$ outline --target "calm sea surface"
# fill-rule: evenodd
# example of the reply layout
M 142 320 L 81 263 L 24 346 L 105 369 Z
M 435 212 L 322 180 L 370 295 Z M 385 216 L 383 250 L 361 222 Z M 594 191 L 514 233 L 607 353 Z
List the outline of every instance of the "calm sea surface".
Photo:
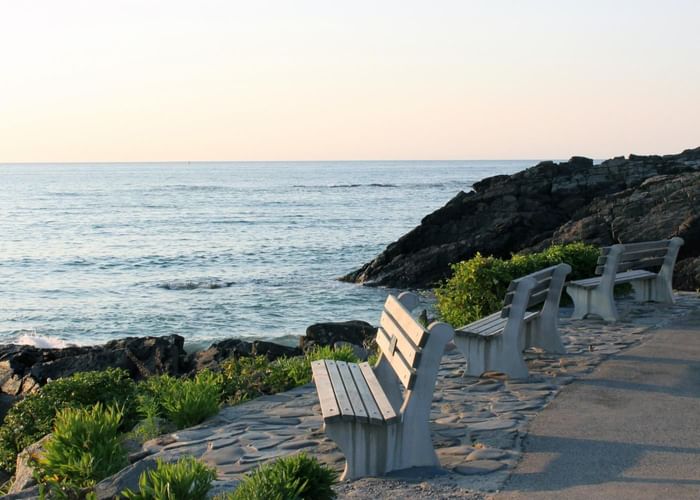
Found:
M 313 322 L 360 319 L 375 323 L 387 291 L 338 282 L 334 279 L 364 264 L 461 190 L 469 190 L 473 182 L 492 175 L 512 173 L 535 164 L 536 160 L 519 161 L 387 162 L 282 162 L 0 165 L 0 342 L 62 343 L 91 344 L 125 336 L 181 334 L 192 349 L 226 337 L 250 337 L 287 340 L 302 333 Z

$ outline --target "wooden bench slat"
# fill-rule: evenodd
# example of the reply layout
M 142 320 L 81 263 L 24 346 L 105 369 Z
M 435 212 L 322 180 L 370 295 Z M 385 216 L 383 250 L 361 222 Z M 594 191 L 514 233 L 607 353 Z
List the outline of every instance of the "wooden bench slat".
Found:
M 528 275 L 526 276 L 533 278 L 539 283 L 545 281 L 550 282 L 554 273 L 556 270 L 557 266 L 551 266 L 551 267 L 544 269 Z M 517 287 L 520 278 L 510 282 L 507 292 L 514 292 Z
M 334 393 L 340 409 L 341 417 L 344 420 L 352 420 L 355 418 L 355 414 L 338 369 L 336 362 L 332 360 L 325 360 L 329 375 L 333 388 Z
M 423 327 L 417 322 L 398 300 L 393 295 L 389 295 L 386 301 L 384 311 L 391 315 L 395 320 L 400 325 L 416 346 L 420 347 L 424 347 L 427 340 L 427 333 Z
M 646 259 L 650 259 L 662 257 L 666 257 L 665 256 L 668 250 L 667 248 L 658 248 L 660 249 L 655 249 L 639 251 L 632 251 L 634 252 L 626 251 L 623 253 L 621 261 L 623 262 L 634 261 L 632 262 L 640 261 Z
M 397 340 L 396 345 L 401 352 L 408 363 L 413 367 L 417 366 L 420 355 L 420 348 L 414 345 L 411 339 L 389 314 L 383 312 L 380 319 L 380 326 L 390 338 L 395 336 Z
M 625 252 L 633 252 L 645 250 L 656 249 L 661 249 L 666 250 L 670 244 L 670 240 L 660 240 L 658 241 L 654 241 L 634 243 L 623 243 L 625 248 Z M 610 252 L 611 246 L 601 248 L 601 255 L 608 255 Z
M 476 327 L 484 323 L 488 323 L 500 319 L 500 311 L 499 311 L 485 317 L 463 326 L 459 329 L 468 328 L 466 327 L 472 328 Z
M 366 410 L 369 422 L 373 424 L 382 424 L 384 420 L 383 416 L 378 407 L 374 397 L 368 385 L 364 375 L 358 363 L 348 363 L 348 367 L 352 376 L 363 404 Z
M 329 421 L 339 420 L 341 417 L 340 409 L 337 402 L 330 379 L 325 362 L 322 360 L 312 362 L 312 371 L 319 399 L 324 420 Z
M 549 290 L 552 278 L 551 275 L 542 280 L 532 289 L 531 294 L 534 295 L 540 292 L 544 291 L 548 292 Z M 507 292 L 506 296 L 504 300 L 504 306 L 507 306 L 511 304 L 515 295 L 515 291 Z M 546 292 L 544 296 L 546 299 Z
M 393 368 L 397 376 L 406 389 L 412 389 L 415 378 L 415 369 L 409 365 L 402 355 L 400 351 L 392 349 L 392 343 L 391 339 L 383 329 L 379 327 L 376 339 L 376 341 L 382 352 Z
M 632 267 L 637 270 L 642 269 L 655 268 L 659 267 L 665 263 L 665 257 L 661 257 L 659 258 L 649 258 L 638 261 L 636 261 Z
M 370 390 L 376 404 L 386 423 L 390 423 L 396 421 L 398 417 L 394 409 L 385 394 L 380 383 L 371 367 L 368 363 L 365 362 L 358 365 Z
M 467 326 L 469 330 L 477 333 L 483 330 L 487 329 L 491 327 L 497 323 L 502 323 L 505 321 L 498 313 L 493 316 L 491 320 L 485 322 L 473 323 Z
M 615 279 L 615 284 L 620 284 L 635 280 L 636 279 L 643 279 L 656 277 L 656 274 L 643 270 L 634 270 L 616 274 Z M 586 288 L 592 288 L 598 285 L 602 279 L 601 277 L 596 277 L 594 278 L 589 278 L 570 282 L 567 284 Z
M 369 420 L 368 415 L 359 392 L 358 388 L 348 366 L 348 363 L 343 361 L 335 361 L 342 380 L 356 419 L 358 421 L 368 422 Z

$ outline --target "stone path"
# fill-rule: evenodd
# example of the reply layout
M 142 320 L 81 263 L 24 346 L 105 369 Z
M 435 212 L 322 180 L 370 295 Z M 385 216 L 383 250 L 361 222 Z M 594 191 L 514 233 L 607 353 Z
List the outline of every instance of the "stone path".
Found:
M 409 479 L 400 475 L 388 479 L 368 478 L 341 484 L 336 488 L 340 498 L 382 497 L 408 493 L 417 498 L 482 498 L 483 494 L 501 488 L 521 457 L 522 441 L 534 416 L 547 405 L 562 387 L 581 375 L 588 373 L 604 359 L 646 338 L 652 328 L 661 326 L 700 307 L 698 294 L 683 293 L 674 305 L 638 304 L 625 300 L 619 303 L 622 320 L 614 325 L 595 320 L 573 321 L 562 319 L 560 330 L 568 354 L 555 356 L 534 352 L 527 354 L 530 377 L 526 380 L 504 380 L 498 375 L 480 378 L 462 376 L 464 359 L 456 350 L 446 353 L 442 362 L 432 408 L 433 440 L 444 472 L 436 476 L 434 471 L 412 471 Z M 339 449 L 321 432 L 322 420 L 314 386 L 310 384 L 284 393 L 264 397 L 238 406 L 225 408 L 218 415 L 199 426 L 155 439 L 143 445 L 152 458 L 172 459 L 185 454 L 191 454 L 216 467 L 219 475 L 214 491 L 231 490 L 244 474 L 260 464 L 277 457 L 304 451 L 341 471 L 344 461 Z M 140 469 L 138 462 L 133 473 Z M 562 310 L 564 316 L 571 312 Z

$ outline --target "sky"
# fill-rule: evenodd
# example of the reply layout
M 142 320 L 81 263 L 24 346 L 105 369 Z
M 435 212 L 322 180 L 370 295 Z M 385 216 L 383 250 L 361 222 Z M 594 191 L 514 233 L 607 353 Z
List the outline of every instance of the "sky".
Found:
M 551 159 L 582 155 L 600 159 L 626 154 L 667 154 L 700 145 L 700 1 L 694 0 L 368 0 L 337 1 L 321 0 L 190 0 L 0 0 L 0 162 L 460 159 Z

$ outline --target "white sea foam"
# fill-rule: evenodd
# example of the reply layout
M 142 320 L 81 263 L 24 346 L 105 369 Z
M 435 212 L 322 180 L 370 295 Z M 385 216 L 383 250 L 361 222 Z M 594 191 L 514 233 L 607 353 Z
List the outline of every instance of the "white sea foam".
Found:
M 64 340 L 54 337 L 40 335 L 35 332 L 30 332 L 19 335 L 13 343 L 20 345 L 27 345 L 39 348 L 58 349 L 62 349 L 68 347 L 75 346 L 75 344 L 66 342 Z

